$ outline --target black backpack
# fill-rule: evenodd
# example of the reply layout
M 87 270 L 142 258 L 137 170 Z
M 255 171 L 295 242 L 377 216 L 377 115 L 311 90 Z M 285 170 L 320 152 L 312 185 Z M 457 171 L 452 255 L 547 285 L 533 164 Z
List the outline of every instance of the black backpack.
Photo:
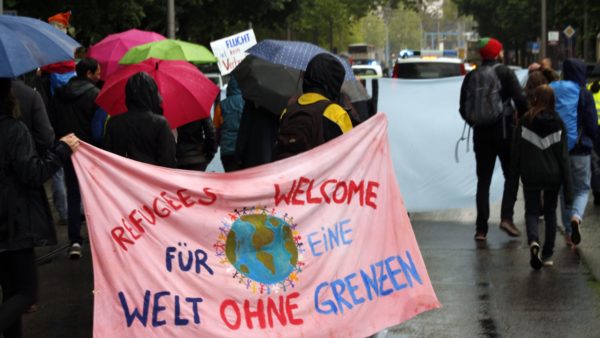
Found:
M 325 143 L 323 124 L 323 112 L 332 102 L 328 100 L 323 100 L 307 105 L 300 105 L 295 98 L 281 118 L 278 132 L 276 140 L 274 159 L 278 160 L 293 156 L 311 149 Z

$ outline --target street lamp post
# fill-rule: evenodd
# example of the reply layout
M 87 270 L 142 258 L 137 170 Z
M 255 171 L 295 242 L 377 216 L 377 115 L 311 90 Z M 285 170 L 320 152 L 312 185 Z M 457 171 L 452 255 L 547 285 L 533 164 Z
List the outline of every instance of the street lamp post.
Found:
M 167 35 L 169 39 L 175 39 L 175 0 L 168 0 L 167 9 Z
M 546 0 L 541 0 L 541 42 L 540 51 L 541 59 L 547 58 L 546 57 L 547 36 L 546 25 L 546 11 L 547 13 L 546 4 Z

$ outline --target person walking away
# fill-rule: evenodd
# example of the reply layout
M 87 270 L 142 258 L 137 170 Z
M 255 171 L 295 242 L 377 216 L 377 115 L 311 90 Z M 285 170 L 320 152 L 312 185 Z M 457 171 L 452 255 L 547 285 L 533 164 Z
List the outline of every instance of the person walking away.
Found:
M 42 185 L 69 157 L 78 146 L 79 140 L 71 134 L 60 139 L 38 156 L 36 152 L 34 139 L 25 124 L 18 120 L 19 111 L 17 100 L 11 89 L 11 79 L 1 78 L 0 83 L 0 285 L 2 289 L 2 303 L 0 307 L 0 334 L 7 338 L 22 337 L 21 317 L 37 300 L 37 290 L 38 286 L 34 250 L 35 246 L 56 245 L 56 235 L 47 199 Z
M 265 108 L 256 105 L 255 102 L 244 98 L 244 104 L 236 142 L 235 159 L 239 165 L 239 169 L 249 168 L 272 162 L 273 158 L 273 149 L 275 148 L 277 132 L 279 124 L 279 117 Z
M 570 159 L 574 198 L 572 208 L 567 208 L 563 199 L 561 201 L 562 220 L 565 231 L 565 243 L 572 248 L 581 242 L 580 226 L 582 222 L 590 188 L 591 178 L 591 154 L 598 127 L 598 118 L 592 94 L 586 88 L 586 66 L 581 60 L 570 58 L 563 62 L 563 80 L 554 82 L 549 85 L 555 90 L 556 109 L 566 126 Z
M 165 167 L 173 168 L 177 167 L 176 156 L 176 142 L 166 119 L 162 114 L 161 103 L 162 99 L 159 94 L 157 85 L 151 76 L 144 72 L 139 72 L 130 77 L 127 82 L 125 90 L 127 112 L 110 118 L 107 123 L 104 139 L 104 149 L 118 155 L 142 162 Z
M 91 144 L 95 144 L 92 137 L 91 124 L 94 113 L 98 108 L 95 102 L 99 89 L 94 85 L 99 81 L 101 69 L 96 59 L 90 58 L 83 58 L 76 66 L 76 76 L 70 79 L 68 83 L 57 90 L 52 100 L 51 108 L 55 131 L 57 135 L 75 134 L 83 141 Z M 81 199 L 78 181 L 71 160 L 64 165 L 65 179 L 67 190 L 68 228 L 70 244 L 69 255 L 70 259 L 77 259 L 81 257 L 81 248 L 83 241 L 81 234 Z
M 235 77 L 231 77 L 228 83 L 226 95 L 228 96 L 215 107 L 214 122 L 217 138 L 220 148 L 221 161 L 223 165 L 225 172 L 235 171 L 240 169 L 240 165 L 237 160 L 235 154 L 236 146 L 241 119 L 244 108 L 244 101 L 241 90 Z
M 597 134 L 592 152 L 592 173 L 591 186 L 594 198 L 594 206 L 600 206 L 600 138 Z M 600 125 L 600 80 L 596 80 L 588 85 L 588 90 L 592 93 L 595 103 L 596 110 L 598 115 L 598 125 Z
M 479 52 L 483 61 L 481 66 L 466 75 L 463 81 L 461 89 L 459 112 L 463 118 L 473 129 L 473 139 L 476 164 L 476 171 L 478 180 L 476 198 L 477 214 L 475 240 L 480 241 L 486 240 L 490 210 L 489 203 L 489 190 L 496 160 L 499 157 L 505 180 L 501 211 L 500 229 L 514 237 L 520 236 L 520 232 L 513 222 L 513 216 L 514 202 L 510 203 L 507 197 L 507 180 L 509 169 L 510 155 L 514 116 L 515 113 L 510 102 L 515 102 L 517 118 L 527 111 L 527 101 L 523 91 L 513 71 L 499 62 L 503 59 L 503 46 L 498 40 L 491 38 L 484 38 L 479 41 Z
M 510 172 L 508 182 L 509 195 L 512 200 L 516 200 L 519 182 L 519 177 L 522 181 L 525 200 L 525 217 L 527 240 L 530 247 L 530 266 L 537 270 L 544 266 L 552 266 L 557 222 L 556 210 L 558 203 L 560 188 L 562 187 L 567 205 L 571 205 L 573 197 L 569 158 L 567 147 L 567 133 L 563 122 L 555 110 L 555 100 L 552 88 L 547 85 L 542 85 L 535 88 L 531 109 L 521 118 L 514 135 L 510 165 Z M 545 240 L 540 254 L 538 221 L 542 213 L 545 221 Z M 540 202 L 543 197 L 543 210 Z
M 217 151 L 216 132 L 211 118 L 208 117 L 203 119 L 191 122 L 187 124 L 177 128 L 177 136 L 176 151 L 177 167 L 181 169 L 204 171 L 213 158 Z
M 303 95 L 292 101 L 282 113 L 274 155 L 274 160 L 280 160 L 307 151 L 351 130 L 352 122 L 348 112 L 339 105 L 341 88 L 345 75 L 345 70 L 341 62 L 332 55 L 327 53 L 322 53 L 313 57 L 308 64 L 303 76 Z

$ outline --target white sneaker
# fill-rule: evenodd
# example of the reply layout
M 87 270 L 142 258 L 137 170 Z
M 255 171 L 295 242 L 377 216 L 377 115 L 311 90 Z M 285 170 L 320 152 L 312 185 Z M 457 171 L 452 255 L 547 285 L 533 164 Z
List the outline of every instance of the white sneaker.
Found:
M 80 244 L 78 243 L 73 243 L 70 248 L 68 255 L 70 259 L 75 260 L 81 258 L 82 254 L 82 248 Z
M 542 265 L 545 267 L 549 267 L 553 266 L 553 262 L 552 257 L 543 257 L 542 260 Z
M 540 257 L 540 247 L 538 243 L 534 241 L 530 245 L 530 264 L 533 269 L 538 270 L 542 267 L 542 261 Z

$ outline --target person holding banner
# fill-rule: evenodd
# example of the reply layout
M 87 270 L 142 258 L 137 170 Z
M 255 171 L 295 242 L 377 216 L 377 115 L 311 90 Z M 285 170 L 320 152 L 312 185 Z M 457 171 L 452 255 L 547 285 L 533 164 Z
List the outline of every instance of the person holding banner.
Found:
M 24 123 L 18 121 L 19 110 L 17 101 L 13 93 L 10 79 L 2 78 L 0 82 L 0 282 L 3 302 L 0 306 L 0 334 L 7 338 L 22 336 L 21 316 L 37 301 L 37 281 L 34 246 L 56 244 L 56 235 L 47 199 L 42 184 L 51 177 L 70 157 L 71 152 L 76 150 L 80 141 L 73 133 L 63 137 L 41 155 L 37 156 L 34 140 Z

